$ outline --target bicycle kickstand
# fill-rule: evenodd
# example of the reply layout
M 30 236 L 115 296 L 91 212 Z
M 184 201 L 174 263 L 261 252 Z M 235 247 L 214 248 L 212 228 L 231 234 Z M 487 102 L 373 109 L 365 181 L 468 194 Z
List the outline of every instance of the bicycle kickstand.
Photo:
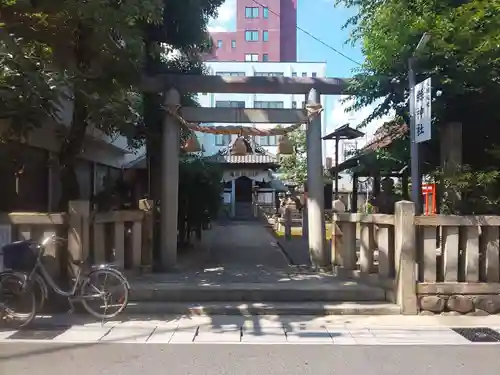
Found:
M 68 298 L 68 300 L 70 307 L 69 311 L 67 312 L 69 315 L 73 314 L 75 310 L 75 306 L 72 299 L 70 298 Z

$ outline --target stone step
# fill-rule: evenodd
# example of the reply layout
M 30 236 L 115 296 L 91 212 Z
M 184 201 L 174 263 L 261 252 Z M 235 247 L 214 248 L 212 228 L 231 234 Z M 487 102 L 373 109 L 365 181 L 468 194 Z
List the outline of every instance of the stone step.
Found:
M 225 302 L 210 302 L 198 304 L 186 302 L 182 303 L 152 302 L 131 302 L 127 308 L 125 314 L 137 315 L 148 314 L 182 314 L 198 316 L 203 315 L 307 315 L 313 316 L 336 315 L 400 315 L 400 309 L 397 305 L 384 302 L 341 302 L 337 303 L 325 302 L 292 303 L 280 302 L 245 302 L 237 303 L 233 301 Z
M 185 285 L 173 283 L 132 282 L 131 301 L 156 302 L 185 302 L 196 301 L 197 303 L 230 301 L 237 302 L 245 301 L 250 302 L 304 302 L 327 301 L 332 302 L 355 301 L 386 301 L 386 293 L 384 289 L 353 282 L 340 282 L 307 285 L 290 283 L 290 285 L 277 283 L 233 283 L 214 285 Z

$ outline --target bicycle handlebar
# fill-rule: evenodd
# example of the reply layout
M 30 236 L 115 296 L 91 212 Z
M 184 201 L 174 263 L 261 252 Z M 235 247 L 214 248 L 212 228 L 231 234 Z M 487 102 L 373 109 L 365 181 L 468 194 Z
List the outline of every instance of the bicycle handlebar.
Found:
M 42 246 L 46 246 L 50 241 L 54 242 L 59 241 L 66 241 L 66 239 L 64 238 L 58 237 L 55 235 L 51 235 L 44 238 L 41 243 Z

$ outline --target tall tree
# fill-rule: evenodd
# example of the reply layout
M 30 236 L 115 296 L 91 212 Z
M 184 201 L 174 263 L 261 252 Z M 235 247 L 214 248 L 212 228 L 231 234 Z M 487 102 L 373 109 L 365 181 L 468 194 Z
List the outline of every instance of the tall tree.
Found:
M 156 72 L 173 71 L 190 71 L 193 65 L 199 68 L 200 64 L 197 54 L 207 42 L 206 25 L 210 16 L 214 15 L 222 0 L 181 2 L 170 0 L 121 0 L 113 1 L 91 0 L 84 1 L 74 0 L 0 0 L 0 25 L 5 32 L 0 33 L 0 49 L 3 69 L 0 73 L 0 91 L 9 93 L 0 99 L 0 118 L 8 118 L 11 122 L 10 130 L 14 133 L 30 130 L 42 124 L 48 115 L 60 123 L 61 105 L 71 108 L 72 116 L 69 126 L 63 135 L 59 158 L 63 196 L 61 200 L 61 209 L 65 208 L 68 200 L 78 198 L 79 191 L 75 173 L 75 162 L 82 149 L 85 135 L 89 127 L 95 127 L 109 134 L 123 134 L 134 140 L 141 127 L 137 126 L 143 122 L 139 111 L 143 103 L 137 91 L 146 54 L 153 56 L 153 61 L 159 61 Z M 177 58 L 166 60 L 160 56 L 179 48 L 181 52 Z M 154 44 L 144 44 L 144 29 L 155 35 Z M 161 103 L 155 103 L 156 113 L 160 110 Z
M 424 146 L 424 152 L 430 159 L 439 155 L 439 141 L 440 130 L 443 125 L 458 122 L 462 123 L 464 146 L 463 163 L 469 165 L 453 184 L 460 189 L 472 192 L 481 200 L 484 192 L 477 192 L 477 181 L 491 180 L 491 174 L 487 174 L 488 178 L 477 175 L 469 179 L 470 183 L 465 187 L 463 177 L 473 170 L 479 170 L 483 173 L 500 168 L 500 159 L 494 157 L 500 138 L 500 132 L 497 125 L 500 120 L 500 114 L 496 109 L 500 103 L 500 0 L 422 0 L 408 1 L 386 0 L 337 0 L 338 4 L 359 9 L 357 14 L 348 21 L 347 26 L 353 27 L 351 42 L 360 42 L 366 60 L 357 71 L 352 84 L 352 92 L 355 96 L 355 103 L 351 109 L 360 109 L 382 98 L 382 102 L 365 120 L 362 125 L 393 110 L 408 122 L 408 60 L 413 55 L 416 46 L 425 31 L 432 35 L 427 47 L 416 56 L 417 82 L 432 76 L 433 139 Z M 405 153 L 404 158 L 409 160 L 409 155 Z M 474 209 L 474 204 L 466 210 Z
M 432 36 L 427 48 L 417 59 L 417 81 L 432 75 L 434 96 L 433 113 L 437 123 L 458 120 L 464 123 L 476 123 L 479 110 L 483 119 L 490 124 L 499 119 L 498 111 L 493 111 L 491 106 L 497 104 L 500 91 L 500 62 L 499 58 L 500 22 L 500 0 L 419 0 L 413 1 L 381 0 L 338 0 L 339 4 L 357 8 L 359 12 L 347 22 L 346 26 L 353 26 L 351 42 L 360 42 L 366 59 L 354 78 L 352 89 L 355 96 L 354 110 L 372 104 L 378 99 L 383 98 L 383 102 L 366 120 L 370 120 L 394 110 L 407 118 L 408 80 L 408 61 L 423 33 L 430 32 Z

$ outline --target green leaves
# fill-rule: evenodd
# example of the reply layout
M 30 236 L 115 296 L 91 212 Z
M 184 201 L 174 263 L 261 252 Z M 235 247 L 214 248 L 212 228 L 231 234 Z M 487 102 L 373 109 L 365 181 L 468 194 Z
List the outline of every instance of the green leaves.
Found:
M 464 98 L 457 98 L 457 95 L 464 95 L 473 103 L 496 100 L 495 96 L 500 92 L 499 81 L 500 19 L 499 0 L 444 1 L 432 0 L 401 1 L 391 0 L 383 1 L 373 0 L 339 0 L 340 5 L 359 7 L 359 15 L 348 22 L 354 27 L 352 40 L 360 42 L 366 58 L 365 62 L 354 80 L 353 91 L 357 96 L 355 106 L 360 107 L 371 104 L 379 98 L 386 98 L 385 104 L 374 112 L 367 122 L 393 109 L 400 115 L 406 115 L 408 58 L 412 55 L 423 32 L 430 32 L 432 36 L 427 48 L 418 55 L 417 76 L 419 81 L 432 74 L 434 94 L 439 89 L 444 95 L 437 97 L 433 107 L 437 122 L 453 118 L 462 120 L 463 116 L 471 117 L 463 108 Z M 486 95 L 485 88 L 492 91 Z
M 25 132 L 40 124 L 48 115 L 57 120 L 58 102 L 68 95 L 72 98 L 78 96 L 83 102 L 88 114 L 84 121 L 110 135 L 121 134 L 129 136 L 136 133 L 133 128 L 142 121 L 137 89 L 146 56 L 144 39 L 147 28 L 156 29 L 161 37 L 154 39 L 150 51 L 158 64 L 157 72 L 203 72 L 199 54 L 207 40 L 206 27 L 209 17 L 215 15 L 218 7 L 224 0 L 202 0 L 181 2 L 172 0 L 66 0 L 62 1 L 44 0 L 31 1 L 17 0 L 0 0 L 0 67 L 0 118 L 9 118 L 13 122 L 12 131 Z M 183 52 L 173 59 L 161 58 L 164 51 L 178 49 Z M 131 138 L 133 144 L 137 138 Z
M 292 155 L 281 156 L 279 173 L 281 174 L 280 180 L 295 182 L 298 185 L 303 185 L 307 180 L 307 170 L 306 147 L 306 131 L 300 128 L 289 133 L 288 136 L 290 141 L 293 146 L 294 151 Z

